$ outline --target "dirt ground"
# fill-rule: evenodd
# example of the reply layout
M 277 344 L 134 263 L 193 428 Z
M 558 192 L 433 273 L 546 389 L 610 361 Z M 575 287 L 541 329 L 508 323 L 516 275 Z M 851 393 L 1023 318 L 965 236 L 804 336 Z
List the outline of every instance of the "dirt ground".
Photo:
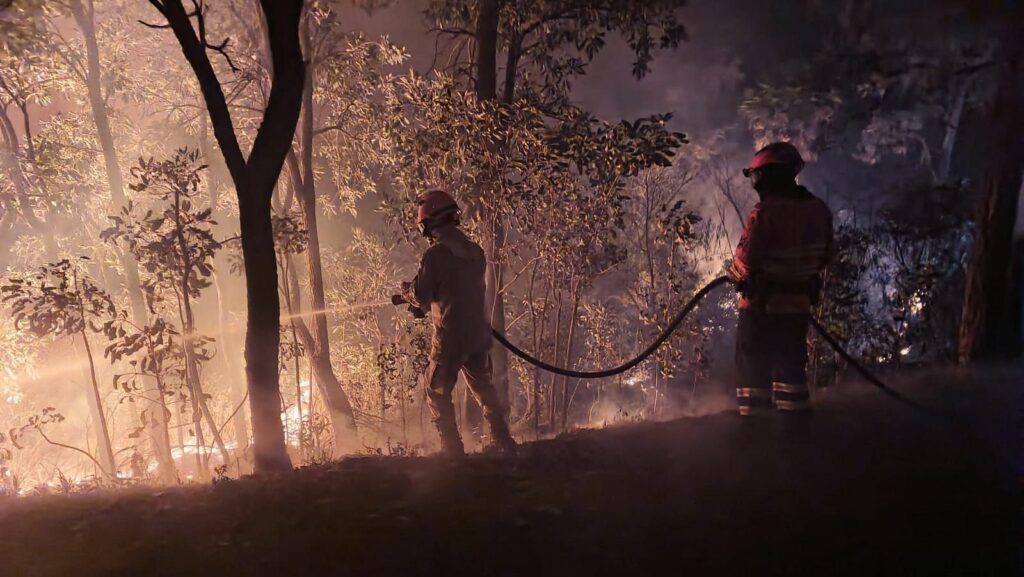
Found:
M 475 457 L 458 464 L 430 458 L 357 458 L 270 478 L 226 481 L 214 485 L 67 497 L 38 497 L 0 503 L 0 577 L 215 575 L 219 576 L 560 575 L 1023 575 L 1024 371 L 1005 370 L 965 375 L 943 372 L 920 376 L 900 387 L 925 402 L 956 414 L 956 421 L 925 416 L 894 404 L 872 390 L 848 384 L 818 395 L 815 417 L 805 425 L 778 418 L 746 422 L 731 413 L 575 433 L 530 445 L 515 459 Z

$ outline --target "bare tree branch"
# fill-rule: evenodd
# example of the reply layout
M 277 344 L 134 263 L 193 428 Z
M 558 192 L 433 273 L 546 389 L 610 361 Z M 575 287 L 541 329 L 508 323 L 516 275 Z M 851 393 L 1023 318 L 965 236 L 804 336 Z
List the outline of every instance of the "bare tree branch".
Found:
M 115 472 L 107 472 L 95 457 L 94 457 L 88 452 L 80 448 L 51 440 L 40 427 L 33 427 L 41 436 L 46 442 L 54 446 L 60 447 L 75 451 L 86 456 L 102 471 L 109 476 L 113 477 Z
M 235 182 L 246 182 L 245 166 L 246 162 L 237 139 L 224 92 L 210 61 L 206 54 L 206 48 L 191 22 L 192 16 L 185 9 L 180 0 L 149 0 L 167 19 L 168 23 L 181 44 L 184 55 L 195 73 L 208 108 L 215 134 L 224 154 L 226 164 Z

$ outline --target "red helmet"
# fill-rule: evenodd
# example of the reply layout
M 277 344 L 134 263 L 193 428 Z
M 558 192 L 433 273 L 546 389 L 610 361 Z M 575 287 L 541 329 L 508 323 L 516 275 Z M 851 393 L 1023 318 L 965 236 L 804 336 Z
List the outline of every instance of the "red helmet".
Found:
M 417 199 L 418 210 L 417 211 L 417 224 L 422 229 L 429 226 L 434 223 L 438 222 L 440 218 L 450 215 L 458 215 L 460 211 L 458 204 L 448 193 L 442 190 L 431 190 L 420 195 Z
M 751 172 L 768 165 L 788 165 L 793 167 L 796 175 L 801 171 L 805 163 L 800 153 L 796 147 L 788 142 L 776 142 L 767 145 L 759 150 L 755 155 L 751 163 L 750 167 L 743 170 L 743 175 L 749 177 Z

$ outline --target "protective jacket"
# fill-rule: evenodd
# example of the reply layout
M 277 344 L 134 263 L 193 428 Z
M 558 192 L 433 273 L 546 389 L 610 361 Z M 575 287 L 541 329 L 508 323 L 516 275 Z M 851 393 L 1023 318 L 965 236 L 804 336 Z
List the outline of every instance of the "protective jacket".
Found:
M 457 356 L 490 350 L 491 344 L 490 326 L 487 320 L 485 306 L 485 277 L 486 259 L 483 249 L 454 226 L 445 226 L 436 231 L 436 242 L 425 252 L 417 275 L 410 289 L 409 300 L 429 315 L 435 330 L 432 343 L 432 356 L 437 358 L 449 351 Z
M 735 254 L 730 274 L 742 288 L 739 309 L 755 308 L 770 314 L 808 314 L 819 296 L 821 275 L 830 257 L 833 243 L 833 216 L 827 205 L 802 186 L 796 186 L 790 191 L 765 195 L 750 213 Z

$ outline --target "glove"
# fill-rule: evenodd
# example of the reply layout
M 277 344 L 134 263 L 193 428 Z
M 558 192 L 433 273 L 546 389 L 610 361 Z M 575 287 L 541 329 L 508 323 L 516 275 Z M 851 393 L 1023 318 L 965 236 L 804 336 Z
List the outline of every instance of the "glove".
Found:
M 409 281 L 405 281 L 401 283 L 401 291 L 400 293 L 406 303 L 412 303 L 416 301 L 414 293 L 414 282 Z
M 419 319 L 426 318 L 426 314 L 422 309 L 411 303 L 409 301 L 405 296 L 396 294 L 391 297 L 392 304 L 396 306 L 404 304 L 408 304 L 407 310 L 411 313 L 414 318 Z M 404 285 L 409 283 L 403 283 Z
M 414 304 L 412 295 L 413 283 L 408 281 L 401 282 L 401 289 L 402 293 L 397 295 L 392 296 L 391 301 L 393 305 L 409 304 L 408 311 L 417 319 L 422 319 L 427 317 L 426 312 Z
M 741 294 L 745 294 L 749 279 L 742 275 L 733 263 L 728 268 L 726 274 L 730 280 L 735 286 L 737 292 Z
M 733 265 L 727 268 L 726 274 L 730 280 L 734 284 L 740 284 L 743 280 L 738 270 Z

